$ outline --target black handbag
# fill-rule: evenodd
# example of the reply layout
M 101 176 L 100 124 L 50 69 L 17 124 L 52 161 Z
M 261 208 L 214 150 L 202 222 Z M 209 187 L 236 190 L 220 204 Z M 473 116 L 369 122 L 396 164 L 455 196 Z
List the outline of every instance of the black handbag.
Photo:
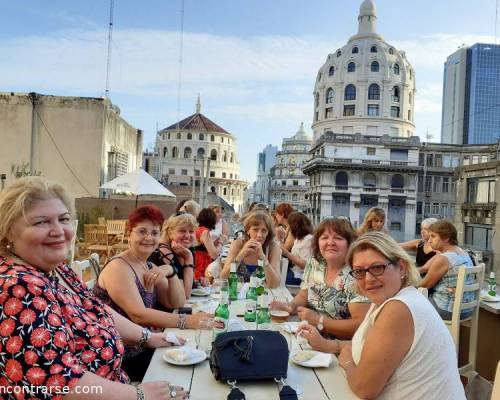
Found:
M 227 400 L 244 400 L 245 396 L 235 384 L 239 381 L 273 380 L 282 385 L 280 392 L 280 400 L 297 400 L 296 392 L 284 382 L 287 375 L 289 356 L 287 341 L 279 332 L 264 330 L 244 330 L 219 334 L 213 343 L 209 362 L 211 370 L 216 380 L 226 381 L 232 388 Z

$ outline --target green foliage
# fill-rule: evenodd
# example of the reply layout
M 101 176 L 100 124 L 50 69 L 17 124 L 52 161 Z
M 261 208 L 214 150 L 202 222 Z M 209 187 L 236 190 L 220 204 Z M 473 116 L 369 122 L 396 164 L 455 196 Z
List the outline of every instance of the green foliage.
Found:
M 11 164 L 11 174 L 17 179 L 28 176 L 40 176 L 42 172 L 38 171 L 34 171 L 33 174 L 30 170 L 30 166 L 28 162 L 23 162 L 20 164 Z

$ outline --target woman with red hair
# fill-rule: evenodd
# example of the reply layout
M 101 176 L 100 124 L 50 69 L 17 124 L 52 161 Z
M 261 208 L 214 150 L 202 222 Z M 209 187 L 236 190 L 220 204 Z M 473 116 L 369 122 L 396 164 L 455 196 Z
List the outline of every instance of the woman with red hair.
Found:
M 288 221 L 288 216 L 295 211 L 292 205 L 288 203 L 279 203 L 275 210 L 275 219 L 277 223 L 276 231 L 276 235 L 282 244 L 282 245 L 286 250 L 290 251 L 294 244 L 295 238 L 290 230 L 290 227 Z
M 170 265 L 157 266 L 147 261 L 149 257 L 158 245 L 164 218 L 160 209 L 152 205 L 147 205 L 136 208 L 129 216 L 129 248 L 110 260 L 103 268 L 93 289 L 95 295 L 119 313 L 140 325 L 151 327 L 177 326 L 180 316 L 152 309 L 156 301 L 168 308 L 175 308 L 182 307 L 185 300 L 183 286 L 176 273 L 175 269 Z M 126 349 L 123 368 L 134 381 L 141 380 L 152 356 L 152 350 L 146 351 L 136 347 Z M 155 323 L 155 319 L 161 319 L 166 320 L 164 324 Z

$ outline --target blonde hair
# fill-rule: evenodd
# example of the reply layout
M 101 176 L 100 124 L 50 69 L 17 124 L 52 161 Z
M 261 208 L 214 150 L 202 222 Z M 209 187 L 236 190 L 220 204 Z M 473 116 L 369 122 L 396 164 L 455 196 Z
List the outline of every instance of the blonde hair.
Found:
M 185 213 L 187 214 L 173 215 L 166 220 L 163 225 L 162 230 L 162 236 L 161 240 L 164 242 L 170 243 L 170 235 L 172 231 L 181 226 L 188 226 L 191 228 L 197 227 L 197 223 L 195 218 L 191 214 Z
M 372 221 L 376 219 L 382 219 L 385 225 L 386 216 L 385 212 L 382 208 L 378 207 L 371 207 L 367 212 L 364 218 L 364 220 L 358 231 L 358 235 L 361 235 L 365 233 L 373 230 L 372 225 Z
M 195 201 L 193 200 L 189 200 L 184 203 L 184 204 L 180 209 L 180 211 L 183 211 L 192 215 L 195 217 L 197 216 L 201 209 L 200 205 Z
M 30 177 L 21 178 L 16 180 L 6 188 L 0 192 L 0 253 L 4 255 L 8 242 L 7 235 L 15 222 L 20 218 L 25 216 L 27 211 L 38 201 L 54 199 L 59 199 L 65 206 L 70 214 L 74 217 L 74 210 L 72 200 L 63 187 L 59 184 L 51 182 L 38 176 L 34 177 Z
M 384 232 L 372 231 L 361 236 L 352 243 L 346 257 L 347 263 L 352 266 L 352 261 L 355 254 L 361 251 L 369 249 L 376 251 L 393 263 L 402 262 L 406 267 L 406 272 L 403 280 L 402 281 L 402 287 L 413 286 L 417 287 L 421 280 L 417 268 L 405 250 L 403 250 L 393 238 Z

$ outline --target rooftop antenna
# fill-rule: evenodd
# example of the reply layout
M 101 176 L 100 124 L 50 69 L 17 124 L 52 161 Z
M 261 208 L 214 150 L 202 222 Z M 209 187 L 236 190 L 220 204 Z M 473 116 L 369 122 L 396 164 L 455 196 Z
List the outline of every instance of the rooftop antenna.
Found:
M 495 42 L 494 40 L 495 46 L 497 43 L 497 32 L 498 14 L 498 0 L 496 0 L 495 15 L 495 32 L 494 30 Z
M 113 20 L 114 4 L 114 0 L 110 0 L 110 13 L 109 22 L 108 39 L 107 60 L 106 83 L 105 93 L 105 97 L 108 98 L 109 96 L 110 70 L 111 54 L 112 38 Z
M 179 124 L 180 120 L 180 100 L 182 84 L 182 77 L 183 55 L 183 43 L 184 21 L 184 10 L 185 0 L 181 0 L 181 14 L 180 25 L 179 40 L 179 44 L 178 77 L 177 100 L 177 131 L 179 134 L 180 128 Z

